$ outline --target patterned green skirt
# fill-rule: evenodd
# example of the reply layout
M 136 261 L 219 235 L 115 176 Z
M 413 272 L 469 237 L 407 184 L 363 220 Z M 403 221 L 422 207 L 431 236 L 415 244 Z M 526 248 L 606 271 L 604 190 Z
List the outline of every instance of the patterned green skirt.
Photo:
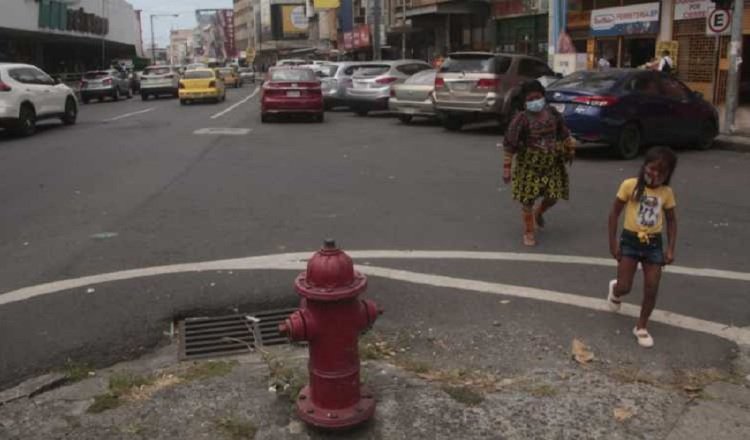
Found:
M 525 205 L 532 205 L 537 198 L 560 199 L 568 200 L 569 196 L 569 180 L 563 159 L 558 151 L 547 151 L 536 149 L 524 149 L 516 154 L 516 163 L 513 170 L 512 193 L 514 199 Z

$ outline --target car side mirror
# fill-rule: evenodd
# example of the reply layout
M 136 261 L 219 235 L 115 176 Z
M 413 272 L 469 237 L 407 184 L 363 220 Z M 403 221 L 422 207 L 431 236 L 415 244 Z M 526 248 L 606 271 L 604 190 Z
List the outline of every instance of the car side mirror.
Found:
M 561 73 L 555 72 L 554 75 L 554 77 L 559 79 L 563 78 L 564 75 Z
M 61 79 L 58 77 L 54 77 L 52 78 L 54 85 L 58 85 L 62 83 Z

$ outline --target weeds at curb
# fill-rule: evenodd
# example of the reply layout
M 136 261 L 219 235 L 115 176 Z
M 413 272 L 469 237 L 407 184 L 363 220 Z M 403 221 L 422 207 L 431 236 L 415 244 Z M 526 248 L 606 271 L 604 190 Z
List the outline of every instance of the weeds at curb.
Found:
M 178 377 L 185 381 L 191 381 L 202 380 L 224 376 L 230 373 L 239 363 L 235 360 L 230 361 L 211 361 L 193 364 L 185 371 L 179 374 Z
M 139 376 L 129 373 L 116 373 L 110 377 L 109 382 L 108 392 L 94 397 L 94 402 L 87 410 L 88 413 L 96 414 L 119 407 L 123 402 L 125 397 L 129 394 L 142 387 L 152 384 L 154 380 L 152 377 Z
M 475 406 L 481 404 L 484 400 L 484 396 L 468 387 L 460 386 L 453 386 L 445 385 L 440 388 L 443 391 L 456 401 L 467 406 Z
M 242 420 L 232 417 L 225 417 L 217 420 L 215 423 L 218 429 L 228 438 L 232 440 L 249 440 L 254 438 L 257 432 L 257 428 L 250 420 Z
M 79 362 L 67 359 L 61 373 L 65 375 L 66 379 L 69 383 L 73 383 L 78 382 L 90 376 L 90 372 L 93 370 L 90 364 L 83 362 Z
M 300 392 L 307 382 L 307 373 L 298 367 L 290 365 L 282 359 L 269 352 L 263 352 L 262 357 L 269 370 L 269 387 L 275 390 L 278 396 L 286 396 L 292 404 L 295 403 Z

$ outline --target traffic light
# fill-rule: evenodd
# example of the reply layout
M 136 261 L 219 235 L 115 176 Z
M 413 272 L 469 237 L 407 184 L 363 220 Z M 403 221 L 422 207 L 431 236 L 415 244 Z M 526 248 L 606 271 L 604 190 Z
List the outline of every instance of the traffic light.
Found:
M 730 10 L 732 8 L 733 4 L 733 0 L 711 0 L 711 2 L 715 4 L 716 9 Z

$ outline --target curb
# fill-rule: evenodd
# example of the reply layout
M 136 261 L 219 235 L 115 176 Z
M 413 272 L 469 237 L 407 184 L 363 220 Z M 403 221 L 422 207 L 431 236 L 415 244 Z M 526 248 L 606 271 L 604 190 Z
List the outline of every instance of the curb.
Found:
M 750 153 L 750 137 L 745 136 L 729 135 L 719 135 L 715 140 L 714 147 L 718 149 L 734 151 L 741 152 Z

